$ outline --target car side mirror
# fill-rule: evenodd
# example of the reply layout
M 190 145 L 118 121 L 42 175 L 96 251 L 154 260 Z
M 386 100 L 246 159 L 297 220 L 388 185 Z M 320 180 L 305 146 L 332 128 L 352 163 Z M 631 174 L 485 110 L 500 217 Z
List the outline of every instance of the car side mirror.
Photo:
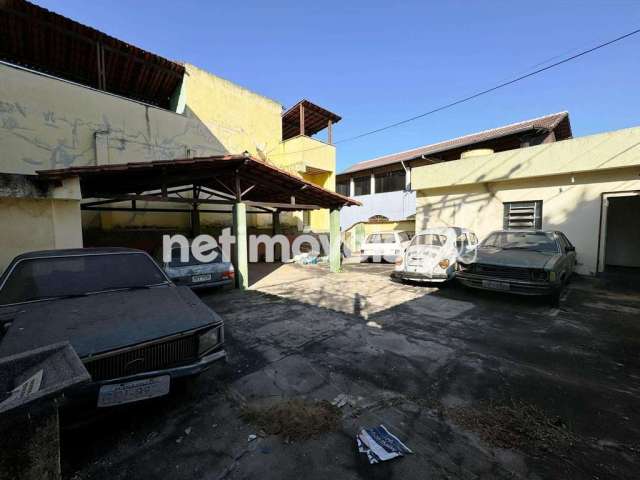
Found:
M 575 247 L 573 246 L 567 246 L 566 248 L 565 246 L 565 251 L 568 252 L 575 252 Z

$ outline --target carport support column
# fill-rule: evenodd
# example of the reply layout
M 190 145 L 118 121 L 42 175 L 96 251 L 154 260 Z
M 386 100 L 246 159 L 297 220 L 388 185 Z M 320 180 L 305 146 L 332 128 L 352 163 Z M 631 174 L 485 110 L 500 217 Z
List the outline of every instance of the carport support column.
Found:
M 246 214 L 246 206 L 243 202 L 234 203 L 233 210 L 233 229 L 236 240 L 234 252 L 234 264 L 236 283 L 237 288 L 242 289 L 248 288 L 248 270 L 247 247 Z
M 272 236 L 274 237 L 281 233 L 280 220 L 280 210 L 275 210 L 272 214 Z M 282 257 L 281 246 L 279 242 L 274 245 L 274 261 L 281 261 Z
M 341 251 L 340 247 L 341 243 L 340 230 L 340 208 L 332 208 L 330 211 L 330 243 L 329 260 L 330 272 L 339 272 L 341 269 Z

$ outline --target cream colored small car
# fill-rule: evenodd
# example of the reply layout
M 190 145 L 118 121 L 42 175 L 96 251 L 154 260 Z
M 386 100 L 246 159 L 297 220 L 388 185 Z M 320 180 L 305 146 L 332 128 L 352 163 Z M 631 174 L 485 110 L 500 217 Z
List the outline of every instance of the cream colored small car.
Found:
M 416 234 L 402 256 L 397 259 L 395 270 L 391 277 L 404 281 L 444 282 L 455 278 L 456 266 L 459 256 L 475 251 L 478 244 L 478 239 L 474 232 L 464 228 L 454 227 L 442 227 L 423 230 Z
M 377 232 L 370 234 L 362 245 L 361 250 L 360 261 L 377 262 L 385 261 L 391 263 L 395 262 L 397 257 L 402 254 L 404 250 L 410 243 L 410 238 L 408 233 L 403 231 L 387 231 L 385 232 Z

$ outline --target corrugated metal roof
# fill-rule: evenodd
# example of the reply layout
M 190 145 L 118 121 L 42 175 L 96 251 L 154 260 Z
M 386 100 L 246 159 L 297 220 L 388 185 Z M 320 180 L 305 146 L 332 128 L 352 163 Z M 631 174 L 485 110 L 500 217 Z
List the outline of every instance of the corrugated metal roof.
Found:
M 357 163 L 340 173 L 344 174 L 384 166 L 403 161 L 407 161 L 418 158 L 444 152 L 450 150 L 496 139 L 503 137 L 536 129 L 556 130 L 556 140 L 571 138 L 571 130 L 568 112 L 564 111 L 495 128 L 416 148 L 409 150 L 388 155 Z

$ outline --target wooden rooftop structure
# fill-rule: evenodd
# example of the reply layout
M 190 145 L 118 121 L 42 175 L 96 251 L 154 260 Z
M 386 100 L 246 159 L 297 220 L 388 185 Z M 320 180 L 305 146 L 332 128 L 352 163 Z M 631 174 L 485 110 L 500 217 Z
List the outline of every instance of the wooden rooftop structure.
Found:
M 301 135 L 311 136 L 327 128 L 329 129 L 328 136 L 328 143 L 332 144 L 332 126 L 341 120 L 341 117 L 305 99 L 303 99 L 290 108 L 282 114 L 282 139 L 286 140 Z
M 169 108 L 171 98 L 181 83 L 185 70 L 184 66 L 129 44 L 104 33 L 24 0 L 1 0 L 0 5 L 0 60 L 19 65 L 66 80 L 164 108 Z
M 88 199 L 107 199 L 83 204 L 84 209 L 112 210 L 106 204 L 127 201 L 132 201 L 131 211 L 137 209 L 136 200 L 205 205 L 233 204 L 240 201 L 263 212 L 308 210 L 324 208 L 334 209 L 361 203 L 350 198 L 323 188 L 290 173 L 247 154 L 243 154 L 119 164 L 71 167 L 62 169 L 38 171 L 38 177 L 47 180 L 59 180 L 79 176 L 82 197 Z M 192 197 L 185 197 L 187 191 Z

